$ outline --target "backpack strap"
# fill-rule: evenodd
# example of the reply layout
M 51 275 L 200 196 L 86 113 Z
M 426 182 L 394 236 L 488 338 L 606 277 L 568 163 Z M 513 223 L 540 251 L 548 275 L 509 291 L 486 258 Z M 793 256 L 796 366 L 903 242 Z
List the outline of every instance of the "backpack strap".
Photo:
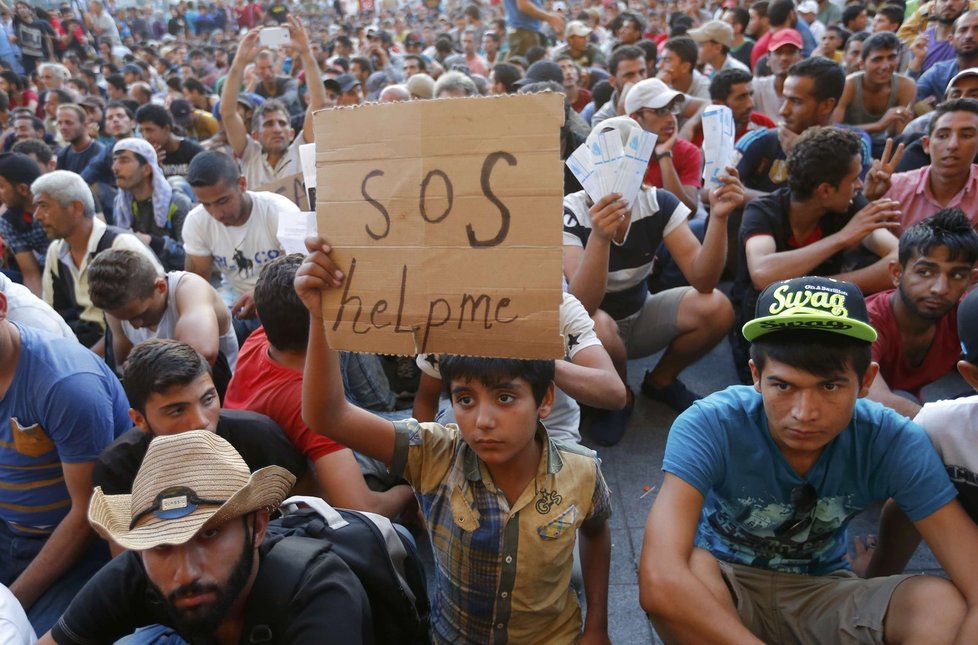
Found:
M 294 536 L 288 536 L 276 542 L 261 560 L 258 572 L 247 603 L 247 621 L 240 642 L 250 644 L 283 643 L 284 623 L 295 590 L 311 562 L 332 548 L 330 543 L 324 540 Z

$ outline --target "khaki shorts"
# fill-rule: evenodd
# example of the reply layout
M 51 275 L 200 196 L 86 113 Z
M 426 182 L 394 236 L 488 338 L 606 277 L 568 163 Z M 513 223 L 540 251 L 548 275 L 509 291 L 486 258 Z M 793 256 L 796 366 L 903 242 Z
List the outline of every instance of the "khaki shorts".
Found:
M 509 28 L 507 31 L 507 37 L 509 48 L 507 56 L 525 56 L 528 50 L 535 46 L 542 46 L 544 43 L 543 36 L 536 32 L 520 28 Z
M 742 622 L 759 638 L 767 642 L 783 645 L 800 644 L 882 644 L 884 621 L 892 594 L 898 585 L 912 576 L 902 575 L 865 579 L 843 569 L 826 576 L 811 576 L 775 572 L 742 565 L 718 562 L 724 579 L 730 591 Z
M 617 321 L 620 336 L 626 348 L 628 359 L 643 358 L 652 355 L 668 346 L 678 334 L 677 320 L 680 303 L 684 296 L 694 288 L 690 287 L 677 287 L 657 293 L 648 295 L 643 306 L 638 312 Z

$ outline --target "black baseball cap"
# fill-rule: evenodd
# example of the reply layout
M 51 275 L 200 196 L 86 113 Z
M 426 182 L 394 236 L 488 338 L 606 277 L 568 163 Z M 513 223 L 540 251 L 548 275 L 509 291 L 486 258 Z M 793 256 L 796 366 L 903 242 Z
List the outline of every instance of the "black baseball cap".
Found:
M 836 333 L 869 342 L 875 341 L 878 335 L 870 323 L 864 297 L 859 288 L 854 284 L 825 277 L 807 276 L 773 283 L 764 289 L 758 298 L 755 310 L 755 318 L 743 325 L 742 333 L 749 342 L 772 332 L 797 329 L 815 330 Z
M 532 83 L 551 81 L 563 85 L 563 72 L 558 64 L 552 61 L 546 60 L 539 60 L 529 66 L 524 77 L 513 84 L 518 87 Z
M 328 89 L 332 89 L 336 94 L 340 94 L 352 91 L 354 87 L 360 85 L 359 80 L 352 74 L 346 73 L 338 76 L 334 79 L 326 79 L 324 82 L 324 86 Z
M 978 289 L 974 289 L 959 303 L 957 316 L 958 332 L 965 361 L 978 366 Z

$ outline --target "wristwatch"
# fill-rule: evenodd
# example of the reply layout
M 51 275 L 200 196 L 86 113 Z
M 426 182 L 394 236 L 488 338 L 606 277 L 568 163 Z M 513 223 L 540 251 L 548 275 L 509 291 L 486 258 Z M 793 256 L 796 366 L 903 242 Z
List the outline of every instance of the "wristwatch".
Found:
M 667 157 L 672 158 L 672 153 L 671 151 L 667 151 L 661 154 L 656 154 L 654 155 L 657 162 L 663 158 Z

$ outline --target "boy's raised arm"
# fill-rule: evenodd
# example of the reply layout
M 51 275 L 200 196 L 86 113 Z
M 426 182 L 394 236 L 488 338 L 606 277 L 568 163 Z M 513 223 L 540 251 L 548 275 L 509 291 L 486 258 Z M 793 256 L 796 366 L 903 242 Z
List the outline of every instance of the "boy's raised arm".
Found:
M 310 330 L 304 371 L 302 406 L 303 420 L 313 430 L 368 456 L 390 463 L 394 452 L 395 432 L 392 423 L 354 405 L 345 399 L 338 354 L 328 346 L 321 309 L 321 292 L 326 289 L 339 288 L 345 276 L 329 256 L 331 249 L 323 239 L 307 237 L 306 246 L 309 254 L 295 274 L 295 290 L 310 313 Z

